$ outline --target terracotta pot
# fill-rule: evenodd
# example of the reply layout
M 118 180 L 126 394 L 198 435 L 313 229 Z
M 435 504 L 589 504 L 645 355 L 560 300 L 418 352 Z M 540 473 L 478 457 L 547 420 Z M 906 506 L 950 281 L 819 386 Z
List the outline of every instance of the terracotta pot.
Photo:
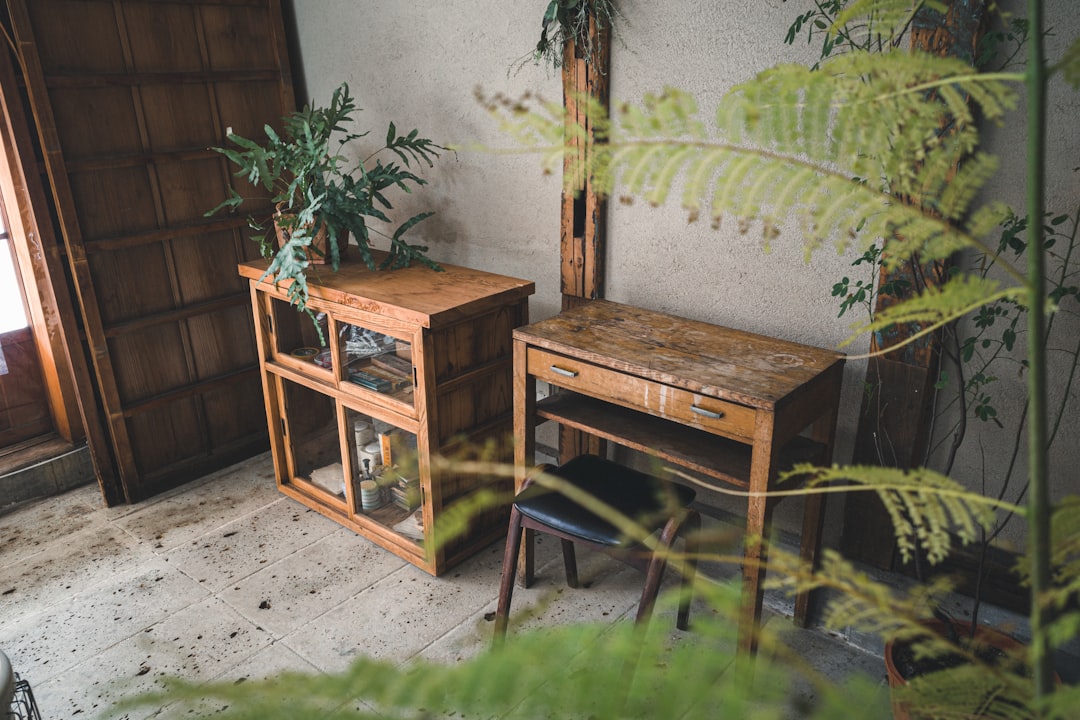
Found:
M 321 222 L 319 229 L 312 238 L 311 244 L 306 250 L 308 261 L 313 264 L 327 264 L 331 262 L 327 227 L 325 222 Z M 289 240 L 289 231 L 281 226 L 278 219 L 286 217 L 290 218 L 296 216 L 289 214 L 278 212 L 274 216 L 274 224 L 279 248 L 283 247 Z M 339 258 L 344 258 L 348 244 L 348 234 L 343 238 L 338 238 Z
M 1014 656 L 1025 647 L 1024 644 L 992 628 L 980 625 L 976 629 L 976 639 L 983 645 L 998 649 L 1008 656 Z M 890 689 L 904 687 L 908 680 L 897 666 L 896 647 L 892 640 L 885 645 L 884 656 Z M 921 717 L 917 711 L 913 711 L 906 702 L 900 702 L 894 694 L 891 702 L 894 720 L 917 720 Z M 942 636 L 947 636 L 945 623 L 936 619 L 929 619 L 922 622 L 925 626 Z M 953 621 L 953 625 L 959 637 L 969 637 L 971 633 L 971 623 L 963 621 Z

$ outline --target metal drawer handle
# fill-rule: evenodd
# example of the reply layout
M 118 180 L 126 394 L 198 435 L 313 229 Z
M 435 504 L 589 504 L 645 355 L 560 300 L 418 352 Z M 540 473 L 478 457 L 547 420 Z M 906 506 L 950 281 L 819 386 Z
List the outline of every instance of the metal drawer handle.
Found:
M 574 371 L 561 368 L 555 365 L 550 366 L 551 371 L 555 373 L 566 377 L 573 378 L 578 376 L 578 371 Z
M 695 405 L 692 405 L 690 409 L 694 413 L 712 419 L 719 419 L 724 417 L 724 413 L 708 410 Z

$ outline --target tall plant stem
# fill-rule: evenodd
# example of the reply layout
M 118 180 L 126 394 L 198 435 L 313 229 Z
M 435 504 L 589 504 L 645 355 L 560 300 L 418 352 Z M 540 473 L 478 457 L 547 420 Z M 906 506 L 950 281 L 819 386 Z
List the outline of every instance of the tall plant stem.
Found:
M 1042 220 L 1044 216 L 1046 69 L 1043 48 L 1042 0 L 1029 0 L 1028 17 L 1030 29 L 1026 84 L 1027 96 L 1027 211 L 1035 221 L 1030 224 L 1027 248 L 1029 325 L 1028 329 L 1029 441 L 1028 555 L 1031 559 L 1031 610 L 1032 652 L 1036 705 L 1053 690 L 1052 669 L 1046 631 L 1050 613 L 1044 599 L 1050 583 L 1050 520 L 1048 482 L 1048 453 L 1046 449 L 1046 354 L 1044 345 L 1045 257 Z

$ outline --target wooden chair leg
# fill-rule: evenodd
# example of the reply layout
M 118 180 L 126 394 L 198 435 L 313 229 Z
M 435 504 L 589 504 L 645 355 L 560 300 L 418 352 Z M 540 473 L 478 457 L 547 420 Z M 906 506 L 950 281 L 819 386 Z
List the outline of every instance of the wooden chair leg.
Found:
M 693 588 L 700 551 L 700 514 L 694 510 L 689 510 L 683 525 L 685 529 L 683 531 L 685 554 L 682 588 L 676 625 L 678 629 L 686 631 L 688 627 L 690 605 L 693 597 Z
M 497 608 L 495 618 L 495 628 L 494 641 L 497 645 L 505 638 L 508 622 L 508 618 L 516 576 L 518 560 L 522 537 L 522 516 L 517 508 L 513 507 L 511 511 L 502 571 Z
M 635 621 L 641 623 L 649 619 L 667 563 L 667 559 L 675 539 L 678 535 L 683 524 L 692 514 L 697 518 L 697 512 L 690 510 L 671 517 L 665 525 L 657 541 L 657 550 L 653 553 L 648 566 L 646 580 Z M 687 622 L 684 617 L 683 624 Z M 680 608 L 680 619 L 682 613 Z
M 574 543 L 566 539 L 561 539 L 561 543 L 567 584 L 570 588 L 579 588 L 579 583 L 576 564 L 576 559 Z

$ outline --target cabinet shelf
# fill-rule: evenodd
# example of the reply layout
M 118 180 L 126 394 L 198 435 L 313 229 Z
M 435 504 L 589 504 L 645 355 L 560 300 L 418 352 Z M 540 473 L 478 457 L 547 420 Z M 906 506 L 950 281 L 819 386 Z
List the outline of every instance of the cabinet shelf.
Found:
M 494 508 L 472 517 L 466 533 L 442 540 L 437 520 L 455 503 L 467 501 L 479 489 L 492 487 L 507 492 L 513 487 L 513 477 L 482 477 L 432 469 L 434 458 L 461 454 L 463 445 L 494 443 L 506 463 L 512 458 L 512 330 L 528 322 L 528 299 L 534 283 L 449 265 L 440 273 L 421 267 L 374 273 L 359 265 L 342 266 L 342 272 L 325 274 L 309 285 L 311 309 L 329 346 L 320 345 L 320 333 L 307 315 L 296 312 L 288 303 L 287 289 L 261 279 L 266 262 L 241 263 L 238 270 L 250 283 L 269 431 L 279 491 L 330 518 L 436 576 L 506 533 L 507 507 Z

